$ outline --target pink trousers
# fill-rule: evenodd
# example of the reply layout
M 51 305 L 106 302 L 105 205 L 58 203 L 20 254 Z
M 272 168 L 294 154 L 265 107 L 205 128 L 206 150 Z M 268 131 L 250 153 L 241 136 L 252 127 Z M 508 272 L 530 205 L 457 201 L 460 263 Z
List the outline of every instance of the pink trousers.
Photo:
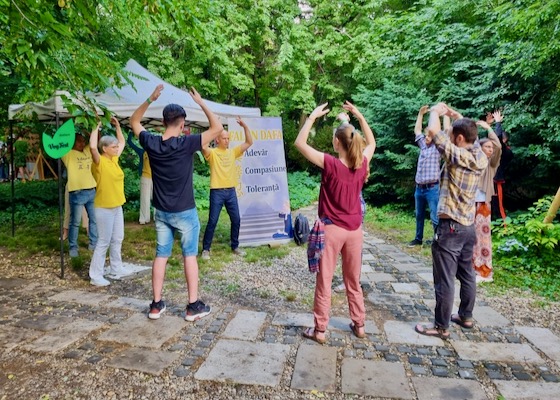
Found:
M 356 230 L 350 231 L 329 223 L 325 228 L 325 247 L 320 262 L 320 270 L 317 275 L 314 302 L 314 315 L 315 329 L 319 331 L 325 331 L 328 325 L 331 305 L 331 285 L 336 266 L 338 255 L 342 254 L 342 270 L 351 319 L 356 326 L 363 326 L 365 322 L 365 308 L 363 294 L 360 284 L 360 279 L 362 260 L 363 231 L 361 226 Z

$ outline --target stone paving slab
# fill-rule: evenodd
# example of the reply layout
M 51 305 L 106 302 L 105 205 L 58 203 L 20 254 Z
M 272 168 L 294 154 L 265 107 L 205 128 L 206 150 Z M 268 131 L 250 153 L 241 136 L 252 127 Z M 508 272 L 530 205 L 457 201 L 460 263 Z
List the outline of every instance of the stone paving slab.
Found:
M 417 275 L 422 279 L 429 283 L 432 283 L 432 285 L 434 281 L 433 276 L 433 272 L 419 272 Z
M 483 327 L 503 327 L 512 325 L 510 321 L 502 315 L 490 307 L 488 306 L 476 306 L 473 312 L 473 316 L 478 326 Z
M 383 282 L 387 282 L 396 281 L 397 279 L 391 274 L 386 273 L 372 272 L 364 273 L 364 271 L 362 271 L 362 278 L 364 278 L 368 281 L 372 283 Z
M 219 340 L 209 354 L 201 366 L 195 374 L 195 379 L 225 382 L 232 384 L 241 384 L 271 386 L 279 386 L 285 363 L 291 346 L 277 343 L 252 342 L 232 340 Z
M 299 313 L 281 312 L 275 314 L 271 323 L 271 324 L 276 326 L 297 327 L 314 327 L 314 319 L 312 314 L 306 313 Z
M 50 331 L 41 337 L 30 343 L 22 346 L 25 350 L 42 353 L 54 353 L 67 347 L 93 332 L 103 327 L 104 323 L 96 321 L 74 319 L 73 321 L 57 330 Z
M 42 331 L 51 331 L 59 328 L 66 325 L 70 324 L 75 319 L 71 317 L 61 316 L 44 315 L 40 315 L 36 317 L 32 317 L 21 320 L 14 323 L 15 326 Z
M 391 294 L 383 293 L 373 292 L 368 294 L 367 298 L 372 304 L 377 305 L 387 306 L 400 305 L 414 305 L 414 301 L 408 295 L 396 294 Z
M 364 262 L 371 261 L 375 261 L 376 259 L 376 258 L 373 254 L 369 253 L 365 252 L 367 253 L 363 253 L 362 257 L 362 261 Z
M 414 329 L 415 323 L 410 323 L 392 320 L 385 321 L 384 328 L 388 341 L 392 343 L 403 343 L 421 346 L 444 346 L 443 340 L 437 337 L 431 337 L 418 334 Z
M 374 272 L 374 269 L 368 264 L 363 264 L 361 267 L 361 273 L 370 273 Z
M 470 381 L 458 379 L 447 379 L 428 377 L 413 377 L 412 382 L 419 400 L 445 399 L 446 400 L 488 400 L 481 384 L 475 381 Z
M 337 353 L 337 349 L 333 347 L 325 346 L 307 345 L 303 344 L 299 346 L 298 350 L 290 387 L 293 389 L 308 390 L 316 390 L 322 392 L 334 392 L 336 388 Z
M 40 331 L 7 325 L 0 325 L 0 348 L 1 348 L 8 352 L 19 345 L 23 343 L 31 340 L 36 338 L 42 334 Z
M 415 283 L 401 283 L 395 282 L 397 283 L 391 283 L 391 285 L 396 293 L 403 294 L 412 294 L 421 293 L 421 289 L 419 285 Z
M 0 289 L 6 290 L 19 289 L 23 288 L 27 284 L 30 282 L 26 280 L 19 278 L 0 278 Z
M 118 297 L 117 299 L 113 300 L 106 304 L 107 307 L 112 308 L 118 308 L 127 309 L 133 311 L 143 312 L 147 312 L 149 307 L 150 302 L 143 299 L 139 299 L 126 297 Z
M 181 354 L 170 352 L 135 348 L 131 348 L 125 350 L 107 362 L 108 366 L 115 368 L 138 371 L 154 375 L 161 375 L 162 372 L 179 358 Z
M 451 341 L 451 343 L 461 358 L 465 360 L 478 361 L 510 362 L 529 363 L 544 363 L 544 360 L 527 344 L 505 343 L 481 343 L 458 341 Z
M 431 271 L 431 267 L 426 266 L 425 264 L 415 263 L 416 259 L 412 259 L 414 260 L 409 262 L 411 263 L 404 263 L 396 262 L 392 264 L 392 266 L 401 272 L 417 272 L 424 273 L 429 272 Z M 400 261 L 402 260 L 397 260 Z
M 558 400 L 560 397 L 560 383 L 538 382 L 512 381 L 492 380 L 503 397 L 508 400 Z
M 164 314 L 159 320 L 149 320 L 145 314 L 135 314 L 99 336 L 99 340 L 119 343 L 155 349 L 159 349 L 164 343 L 173 337 L 185 327 L 188 323 L 182 318 Z
M 396 263 L 396 264 L 400 264 L 415 263 L 418 265 L 424 266 L 422 264 L 418 264 L 418 259 L 414 258 L 407 254 L 403 253 L 389 253 L 387 255 L 397 262 Z
M 330 317 L 328 328 L 334 330 L 338 330 L 348 332 L 352 332 L 349 324 L 352 322 L 350 318 L 340 317 Z M 376 325 L 374 321 L 370 320 L 365 320 L 365 332 L 368 334 L 379 334 L 380 332 Z
M 411 392 L 405 372 L 404 366 L 400 364 L 388 362 L 345 358 L 342 362 L 341 372 L 342 382 L 342 392 L 349 394 L 396 399 L 412 399 L 414 398 Z
M 112 299 L 113 296 L 107 294 L 90 292 L 75 290 L 67 290 L 50 297 L 49 296 L 49 300 L 55 301 L 76 303 L 85 305 L 98 306 L 102 303 L 104 303 Z
M 267 313 L 263 312 L 257 312 L 246 310 L 239 310 L 236 315 L 228 324 L 222 336 L 227 338 L 252 341 L 256 340 L 263 325 L 266 319 Z
M 380 250 L 380 252 L 388 254 L 388 255 L 400 252 L 400 249 L 397 247 L 393 245 L 387 244 L 376 244 L 375 247 Z
M 560 361 L 560 339 L 552 333 L 549 329 L 545 328 L 522 326 L 515 326 L 515 329 L 541 351 L 553 360 L 556 361 Z M 559 393 L 559 399 L 560 397 L 560 391 Z

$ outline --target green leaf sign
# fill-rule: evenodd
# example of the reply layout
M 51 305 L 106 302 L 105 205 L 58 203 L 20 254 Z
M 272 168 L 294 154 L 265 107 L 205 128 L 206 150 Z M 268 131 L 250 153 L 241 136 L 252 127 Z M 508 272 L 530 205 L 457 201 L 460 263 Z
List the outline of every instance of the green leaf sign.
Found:
M 58 129 L 53 137 L 45 133 L 42 136 L 43 146 L 47 154 L 54 159 L 60 158 L 70 151 L 74 145 L 75 139 L 75 129 L 73 120 L 70 119 Z

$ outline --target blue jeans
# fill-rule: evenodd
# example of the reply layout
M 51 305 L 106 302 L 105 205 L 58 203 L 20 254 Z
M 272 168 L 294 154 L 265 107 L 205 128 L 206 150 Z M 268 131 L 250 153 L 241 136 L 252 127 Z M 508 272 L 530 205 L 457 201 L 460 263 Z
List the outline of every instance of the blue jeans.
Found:
M 166 258 L 171 256 L 175 230 L 179 232 L 183 257 L 194 256 L 198 255 L 198 241 L 200 230 L 200 223 L 196 208 L 191 209 L 179 212 L 167 212 L 156 209 L 155 216 L 156 236 L 157 240 L 156 253 L 156 257 L 162 257 Z
M 473 247 L 476 241 L 476 236 L 474 224 L 469 226 L 462 225 L 450 219 L 441 219 L 438 224 L 432 245 L 433 267 L 434 286 L 436 299 L 435 316 L 435 325 L 441 328 L 448 329 L 454 303 L 455 277 L 460 281 L 460 303 L 458 313 L 463 319 L 471 319 L 476 297 L 476 275 L 472 265 Z
M 82 207 L 85 207 L 89 220 L 89 243 L 92 248 L 96 246 L 98 236 L 94 204 L 94 200 L 96 192 L 95 188 L 88 189 L 73 191 L 69 192 L 70 217 L 68 237 L 69 245 L 69 250 L 78 250 L 78 243 L 77 241 L 81 219 Z
M 209 216 L 203 240 L 203 250 L 210 250 L 211 245 L 214 234 L 215 228 L 219 219 L 220 213 L 223 206 L 225 206 L 231 222 L 230 238 L 231 244 L 231 249 L 234 250 L 238 248 L 239 244 L 240 219 L 238 203 L 235 188 L 229 188 L 225 189 L 210 189 L 210 201 Z
M 430 218 L 435 232 L 438 221 L 437 211 L 439 195 L 439 184 L 432 186 L 434 187 L 422 189 L 417 184 L 414 195 L 415 199 L 416 231 L 415 240 L 422 241 L 423 239 L 426 204 L 429 208 L 430 212 Z

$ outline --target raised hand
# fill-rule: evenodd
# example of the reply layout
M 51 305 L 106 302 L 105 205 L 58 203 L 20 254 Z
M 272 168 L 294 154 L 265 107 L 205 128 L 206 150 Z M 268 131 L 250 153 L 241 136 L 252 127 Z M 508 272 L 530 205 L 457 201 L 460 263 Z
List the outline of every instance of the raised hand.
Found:
M 328 104 L 327 102 L 316 107 L 310 115 L 309 118 L 310 120 L 314 121 L 318 118 L 327 114 L 327 113 L 331 110 L 327 108 Z
M 343 108 L 351 113 L 357 118 L 363 117 L 363 116 L 357 107 L 348 101 L 345 101 Z
M 241 119 L 242 118 L 238 116 L 237 118 L 236 116 L 236 121 L 241 127 L 246 128 L 247 126 L 247 124 Z
M 419 114 L 423 115 L 427 113 L 429 111 L 430 107 L 427 105 L 425 105 L 421 107 L 419 111 Z
M 149 97 L 150 101 L 152 102 L 156 101 L 159 97 L 164 87 L 163 84 L 158 84 L 160 85 L 157 85 L 153 92 Z
M 487 130 L 491 129 L 490 125 L 485 121 L 479 120 L 480 121 L 476 121 L 476 125 L 482 127 L 482 128 Z
M 189 93 L 195 102 L 200 105 L 202 102 L 203 104 L 203 100 L 201 96 L 194 87 L 191 87 L 190 91 L 189 89 Z
M 500 110 L 496 110 L 496 111 L 492 113 L 493 118 L 496 123 L 501 123 L 503 120 L 503 116 Z
M 115 116 L 112 116 L 110 122 L 113 126 L 118 127 L 116 126 L 120 126 L 120 124 L 118 120 Z

